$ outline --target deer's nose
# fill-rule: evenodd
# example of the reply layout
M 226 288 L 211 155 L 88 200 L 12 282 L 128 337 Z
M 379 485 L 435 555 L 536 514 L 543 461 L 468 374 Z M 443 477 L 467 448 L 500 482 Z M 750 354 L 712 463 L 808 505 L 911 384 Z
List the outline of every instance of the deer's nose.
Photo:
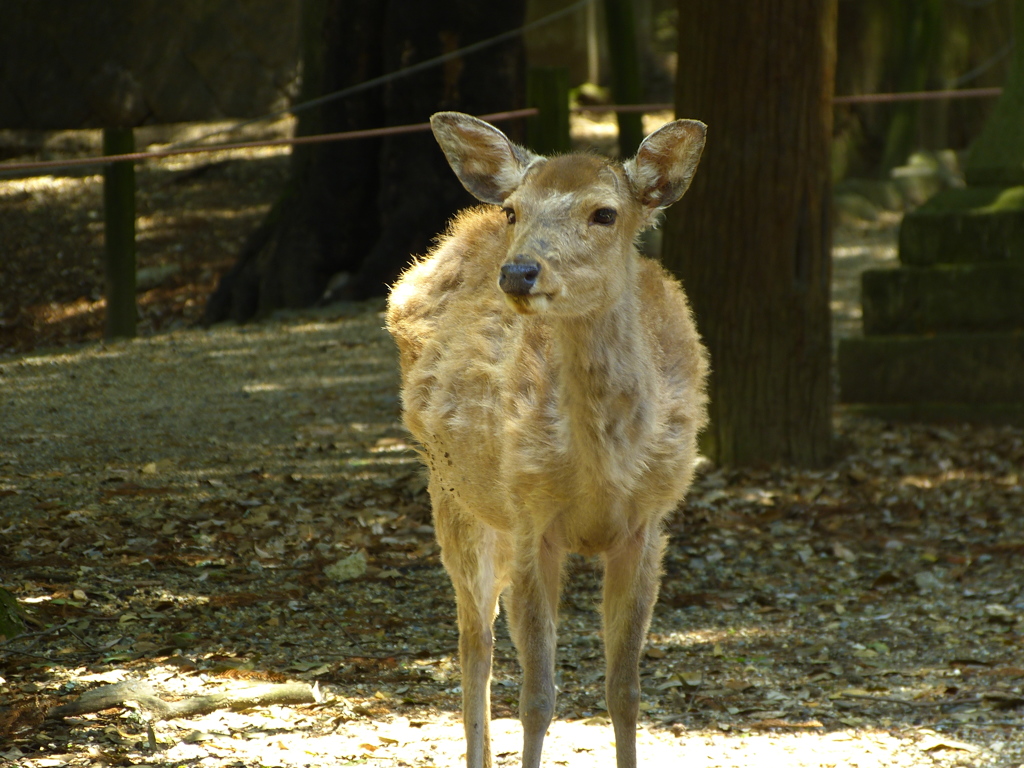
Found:
M 514 261 L 503 264 L 500 270 L 499 286 L 506 294 L 520 296 L 528 295 L 534 287 L 542 266 L 537 262 L 518 255 Z

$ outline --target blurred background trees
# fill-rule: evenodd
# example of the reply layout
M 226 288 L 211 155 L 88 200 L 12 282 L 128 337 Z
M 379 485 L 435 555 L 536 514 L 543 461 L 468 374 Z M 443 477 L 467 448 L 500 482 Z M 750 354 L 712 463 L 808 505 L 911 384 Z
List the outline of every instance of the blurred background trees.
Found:
M 901 4 L 883 0 L 842 0 L 838 3 L 836 95 L 850 95 L 1003 86 L 1013 45 L 1012 12 L 1015 0 L 923 0 Z M 994 99 L 948 99 L 931 101 L 842 105 L 836 108 L 833 154 L 836 180 L 845 176 L 885 176 L 916 150 L 964 149 L 980 131 L 994 103 Z

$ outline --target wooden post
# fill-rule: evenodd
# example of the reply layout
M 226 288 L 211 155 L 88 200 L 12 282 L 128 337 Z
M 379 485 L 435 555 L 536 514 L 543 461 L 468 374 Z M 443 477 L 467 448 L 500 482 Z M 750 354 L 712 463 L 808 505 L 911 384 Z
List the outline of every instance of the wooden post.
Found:
M 105 266 L 107 312 L 104 338 L 132 337 L 136 335 L 137 313 L 136 296 L 135 211 L 134 163 L 129 160 L 107 164 L 104 168 Z M 103 129 L 103 150 L 105 155 L 127 154 L 134 151 L 133 129 L 128 126 Z
M 542 154 L 564 153 L 571 150 L 569 124 L 568 69 L 563 67 L 533 67 L 527 72 L 526 97 L 528 106 L 538 108 L 541 114 L 529 118 L 527 122 L 527 144 L 533 150 Z
M 940 0 L 893 5 L 892 17 L 897 25 L 893 67 L 897 82 L 897 91 L 918 91 L 926 89 L 935 60 L 940 53 L 944 3 Z M 922 105 L 919 101 L 892 104 L 882 159 L 882 173 L 888 175 L 892 169 L 905 164 L 911 153 L 920 144 L 918 135 L 922 114 Z
M 635 22 L 632 0 L 604 0 L 604 4 L 610 62 L 613 101 L 621 105 L 641 103 L 641 87 Z M 620 159 L 634 156 L 644 136 L 641 113 L 618 113 L 617 118 L 619 133 L 618 143 Z

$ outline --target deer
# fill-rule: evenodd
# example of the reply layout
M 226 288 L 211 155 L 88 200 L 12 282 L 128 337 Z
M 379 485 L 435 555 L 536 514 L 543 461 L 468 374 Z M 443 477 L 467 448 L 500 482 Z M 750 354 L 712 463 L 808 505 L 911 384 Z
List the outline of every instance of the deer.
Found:
M 621 162 L 583 153 L 544 157 L 517 145 L 495 126 L 466 114 L 442 111 L 431 117 L 431 129 L 460 183 L 484 205 L 459 212 L 426 257 L 416 258 L 391 288 L 385 318 L 398 348 L 403 419 L 427 467 L 434 528 L 444 565 L 455 590 L 467 767 L 490 768 L 489 721 L 494 628 L 501 598 L 522 671 L 518 714 L 523 732 L 522 766 L 539 768 L 544 738 L 554 714 L 557 612 L 566 556 L 571 552 L 603 559 L 602 630 L 606 664 L 605 696 L 614 734 L 618 768 L 634 768 L 641 687 L 639 665 L 660 584 L 665 517 L 680 504 L 693 478 L 699 433 L 706 421 L 708 360 L 682 287 L 659 263 L 638 253 L 637 237 L 688 189 L 705 144 L 706 125 L 696 120 L 674 120 L 645 139 L 634 158 Z

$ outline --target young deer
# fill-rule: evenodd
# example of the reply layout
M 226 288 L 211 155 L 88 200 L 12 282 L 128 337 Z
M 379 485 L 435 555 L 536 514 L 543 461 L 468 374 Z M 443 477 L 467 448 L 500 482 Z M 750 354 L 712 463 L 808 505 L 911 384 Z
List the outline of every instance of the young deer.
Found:
M 495 127 L 467 115 L 445 111 L 431 117 L 434 134 L 463 186 L 487 205 L 460 213 L 432 253 L 406 271 L 391 292 L 386 323 L 400 350 L 405 424 L 422 446 L 442 559 L 456 590 L 468 767 L 490 766 L 489 729 L 493 627 L 499 595 L 509 586 L 506 606 L 523 673 L 519 712 L 524 732 L 523 767 L 536 768 L 555 703 L 556 614 L 565 553 L 600 554 L 604 562 L 603 610 L 607 707 L 613 721 L 619 768 L 635 766 L 635 736 L 640 694 L 638 663 L 659 585 L 663 518 L 677 506 L 691 482 L 698 432 L 706 421 L 706 358 L 681 287 L 656 263 L 639 255 L 634 244 L 639 233 L 687 190 L 704 146 L 705 125 L 678 119 L 647 138 L 634 159 L 621 164 L 583 153 L 544 158 L 515 145 Z

